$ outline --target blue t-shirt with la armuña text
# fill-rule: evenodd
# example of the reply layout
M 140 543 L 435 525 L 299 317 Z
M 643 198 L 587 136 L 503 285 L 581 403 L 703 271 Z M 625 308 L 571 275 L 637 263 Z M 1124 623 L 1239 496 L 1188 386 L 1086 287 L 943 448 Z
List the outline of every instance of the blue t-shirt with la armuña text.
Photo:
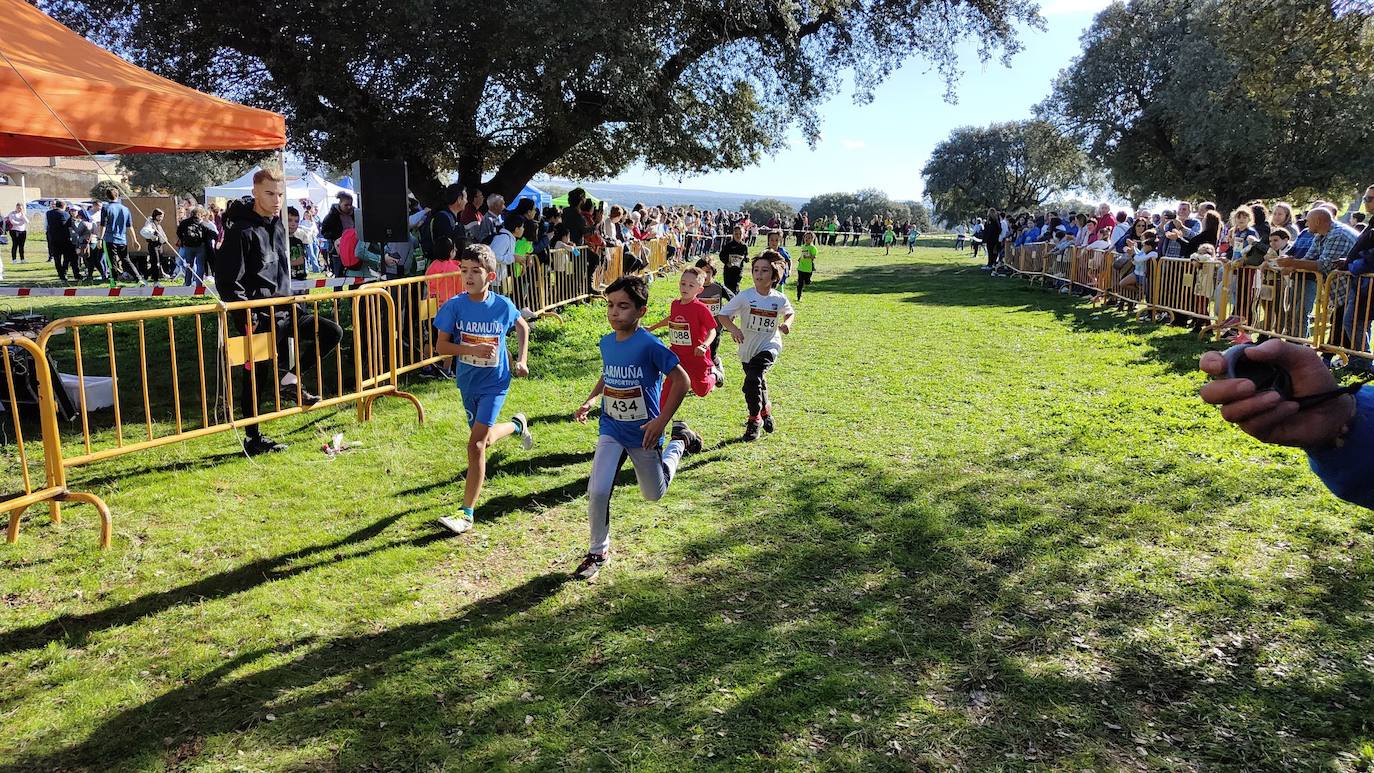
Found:
M 603 363 L 603 390 L 599 433 L 613 438 L 626 448 L 637 448 L 643 445 L 643 425 L 659 416 L 660 386 L 665 375 L 679 365 L 679 358 L 659 339 L 642 328 L 638 329 L 625 341 L 617 341 L 615 332 L 603 336 L 599 345 Z
M 511 372 L 506 346 L 507 334 L 521 316 L 510 299 L 489 291 L 482 302 L 474 301 L 464 292 L 448 300 L 439 310 L 434 320 L 434 326 L 440 333 L 448 333 L 454 343 L 470 345 L 485 343 L 496 343 L 496 355 L 489 359 L 466 355 L 457 357 L 456 384 L 464 394 L 502 394 L 509 390 Z

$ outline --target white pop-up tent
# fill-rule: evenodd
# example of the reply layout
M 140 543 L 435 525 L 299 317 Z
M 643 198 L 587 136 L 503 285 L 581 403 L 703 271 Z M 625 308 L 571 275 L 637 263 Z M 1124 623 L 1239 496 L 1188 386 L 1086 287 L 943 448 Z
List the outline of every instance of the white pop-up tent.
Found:
M 345 192 L 355 195 L 355 205 L 361 205 L 355 193 L 328 181 L 314 172 L 307 172 L 304 177 L 288 176 L 287 183 L 287 202 L 295 202 L 301 199 L 310 199 L 320 210 L 327 211 L 338 193 Z M 205 189 L 205 199 L 216 198 L 231 199 L 251 195 L 253 177 L 261 167 L 254 167 L 238 179 Z

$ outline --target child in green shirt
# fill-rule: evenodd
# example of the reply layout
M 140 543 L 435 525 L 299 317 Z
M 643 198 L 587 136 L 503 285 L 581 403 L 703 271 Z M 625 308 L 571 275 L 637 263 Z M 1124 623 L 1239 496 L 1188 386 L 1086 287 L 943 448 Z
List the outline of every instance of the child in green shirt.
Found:
M 818 251 L 813 233 L 805 233 L 804 241 L 797 264 L 796 298 L 799 303 L 805 287 L 811 283 L 811 278 L 815 268 L 815 261 Z

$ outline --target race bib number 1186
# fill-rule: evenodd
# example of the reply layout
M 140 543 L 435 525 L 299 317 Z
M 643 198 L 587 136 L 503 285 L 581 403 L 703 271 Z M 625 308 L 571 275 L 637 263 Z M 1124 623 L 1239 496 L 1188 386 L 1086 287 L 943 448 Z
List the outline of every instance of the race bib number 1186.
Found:
M 771 333 L 777 329 L 778 311 L 765 309 L 751 308 L 746 321 L 746 329 L 751 332 Z

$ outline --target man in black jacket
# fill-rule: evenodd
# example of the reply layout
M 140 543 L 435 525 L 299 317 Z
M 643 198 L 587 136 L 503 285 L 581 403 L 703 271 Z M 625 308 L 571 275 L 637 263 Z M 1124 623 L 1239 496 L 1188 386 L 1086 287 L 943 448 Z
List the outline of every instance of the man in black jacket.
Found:
M 216 289 L 225 302 L 292 296 L 290 257 L 286 229 L 280 212 L 287 193 L 283 175 L 275 169 L 260 169 L 254 176 L 252 200 L 232 201 L 225 213 L 225 239 L 215 256 Z M 244 416 L 257 417 L 263 386 L 278 389 L 283 403 L 294 400 L 305 406 L 319 401 L 298 382 L 289 361 L 292 339 L 301 371 L 307 370 L 336 347 L 343 332 L 333 320 L 312 315 L 306 307 L 298 307 L 294 322 L 289 305 L 229 314 L 240 335 L 246 334 L 250 321 L 254 335 L 271 334 L 276 338 L 277 372 L 262 367 L 254 380 L 252 362 L 246 363 L 240 381 L 238 400 L 244 407 Z M 285 445 L 263 436 L 257 423 L 247 426 L 243 450 L 250 455 L 286 449 Z
M 447 255 L 436 255 L 434 246 L 444 239 L 449 239 L 461 255 L 464 244 L 460 244 L 460 239 L 466 240 L 466 233 L 459 223 L 459 219 L 467 201 L 466 191 L 460 183 L 452 183 L 441 192 L 438 206 L 432 209 L 422 225 L 420 242 L 427 262 L 446 259 Z
M 67 203 L 59 199 L 45 215 L 50 259 L 55 265 L 59 278 L 63 282 L 68 281 L 67 272 L 69 268 L 76 273 L 76 278 L 80 279 L 80 271 L 77 262 L 76 249 L 70 238 L 69 228 L 71 216 L 67 211 Z

